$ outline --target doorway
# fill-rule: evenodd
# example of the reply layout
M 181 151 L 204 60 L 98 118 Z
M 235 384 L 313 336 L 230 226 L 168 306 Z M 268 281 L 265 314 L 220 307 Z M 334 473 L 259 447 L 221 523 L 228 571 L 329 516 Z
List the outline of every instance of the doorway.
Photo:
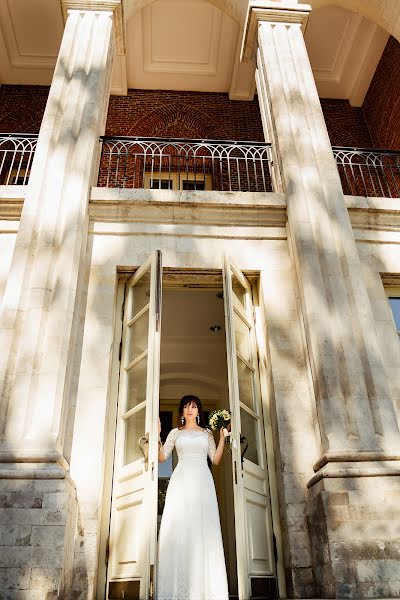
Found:
M 155 597 L 157 530 L 162 510 L 163 498 L 175 462 L 158 466 L 158 417 L 161 412 L 164 438 L 176 423 L 179 398 L 188 393 L 199 395 L 207 412 L 217 408 L 228 408 L 231 413 L 232 430 L 230 452 L 225 452 L 223 466 L 214 470 L 219 504 L 230 594 L 243 600 L 276 598 L 278 594 L 276 561 L 265 437 L 265 429 L 258 361 L 252 283 L 225 257 L 224 269 L 215 271 L 161 269 L 161 254 L 158 250 L 128 280 L 125 287 L 114 453 L 114 466 L 109 523 L 109 535 L 105 599 L 146 600 Z
M 187 394 L 194 394 L 201 399 L 206 422 L 211 411 L 217 409 L 229 409 L 229 399 L 222 275 L 213 278 L 213 285 L 204 277 L 197 282 L 185 282 L 184 276 L 179 283 L 174 279 L 170 280 L 167 272 L 164 277 L 163 284 L 160 385 L 160 418 L 162 425 L 161 439 L 164 442 L 169 431 L 178 425 L 178 409 L 180 398 Z M 238 593 L 237 585 L 236 556 L 233 498 L 232 463 L 229 450 L 225 449 L 222 463 L 217 467 L 211 466 L 217 493 L 230 597 L 236 598 Z M 159 464 L 158 507 L 158 525 L 160 521 L 169 479 L 178 460 L 174 451 L 167 462 Z M 219 433 L 215 432 L 216 444 Z

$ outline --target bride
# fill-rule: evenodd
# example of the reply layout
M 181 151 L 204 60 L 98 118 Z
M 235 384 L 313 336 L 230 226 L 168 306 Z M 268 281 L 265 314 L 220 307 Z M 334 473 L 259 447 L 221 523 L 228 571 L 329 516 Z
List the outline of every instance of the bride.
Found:
M 228 600 L 228 587 L 217 500 L 213 478 L 207 463 L 207 455 L 213 464 L 218 465 L 223 456 L 225 432 L 221 429 L 218 447 L 216 447 L 213 435 L 206 425 L 200 400 L 195 396 L 189 395 L 182 398 L 179 408 L 180 427 L 171 430 L 163 446 L 159 443 L 159 461 L 163 462 L 169 457 L 175 445 L 179 461 L 172 475 L 168 486 L 159 535 L 158 552 L 157 600 Z

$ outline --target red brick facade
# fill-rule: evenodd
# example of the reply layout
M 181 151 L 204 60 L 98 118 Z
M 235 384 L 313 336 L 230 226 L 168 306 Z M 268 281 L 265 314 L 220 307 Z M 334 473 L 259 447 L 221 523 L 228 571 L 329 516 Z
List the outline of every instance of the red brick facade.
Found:
M 363 113 L 368 126 L 374 147 L 396 150 L 400 150 L 400 44 L 395 38 L 390 37 L 372 81 L 363 105 Z
M 149 90 L 129 90 L 127 97 L 111 96 L 106 129 L 106 135 L 114 135 L 213 139 L 252 140 L 263 141 L 263 134 L 258 102 L 230 101 L 227 94 L 217 93 L 185 92 Z
M 44 86 L 6 85 L 0 85 L 0 132 L 5 133 L 36 133 L 39 131 L 48 96 L 49 88 Z
M 246 140 L 263 141 L 263 133 L 257 99 L 252 102 L 229 101 L 228 94 L 147 90 L 129 90 L 128 96 L 111 96 L 106 129 L 107 135 Z M 321 100 L 322 107 L 332 145 L 359 147 L 377 147 L 400 150 L 400 44 L 391 36 L 381 59 L 362 108 L 351 107 L 347 100 Z M 48 88 L 43 86 L 24 86 L 2 85 L 0 89 L 0 132 L 38 132 L 48 94 Z
M 400 150 L 400 43 L 392 35 L 389 39 L 375 73 L 363 104 L 362 108 L 351 107 L 347 100 L 321 100 L 322 107 L 332 145 L 382 148 L 389 150 Z
M 364 118 L 362 108 L 352 107 L 347 100 L 321 99 L 321 104 L 331 143 L 334 146 L 361 147 L 367 148 L 372 147 L 372 142 L 367 124 Z

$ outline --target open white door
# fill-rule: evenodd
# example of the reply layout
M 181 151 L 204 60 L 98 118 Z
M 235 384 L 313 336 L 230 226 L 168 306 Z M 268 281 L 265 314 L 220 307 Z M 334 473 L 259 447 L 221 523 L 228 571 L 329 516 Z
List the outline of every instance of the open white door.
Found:
M 107 580 L 107 598 L 118 598 L 147 600 L 154 597 L 154 569 L 156 554 L 157 514 L 158 452 L 158 419 L 160 352 L 161 304 L 161 280 L 162 274 L 161 253 L 157 250 L 127 282 L 124 312 L 119 396 L 116 429 L 116 437 Z
M 259 597 L 266 598 L 274 598 L 278 597 L 268 477 L 261 404 L 257 354 L 251 287 L 245 276 L 225 256 L 224 267 L 224 292 L 230 407 L 232 415 L 232 455 L 237 565 L 239 600 L 246 600 Z

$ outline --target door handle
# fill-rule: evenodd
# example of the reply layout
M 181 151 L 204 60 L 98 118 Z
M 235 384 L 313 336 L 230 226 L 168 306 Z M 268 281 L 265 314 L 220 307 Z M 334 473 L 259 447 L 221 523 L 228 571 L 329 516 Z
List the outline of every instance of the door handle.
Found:
M 240 434 L 240 444 L 242 449 L 241 450 L 241 464 L 243 470 L 243 464 L 244 456 L 248 448 L 249 444 L 247 439 L 244 435 Z M 243 443 L 244 447 L 243 449 L 242 445 Z
M 147 472 L 148 468 L 148 460 L 149 440 L 149 434 L 147 431 L 145 435 L 140 437 L 138 443 L 140 449 L 142 453 L 144 458 L 145 469 Z

